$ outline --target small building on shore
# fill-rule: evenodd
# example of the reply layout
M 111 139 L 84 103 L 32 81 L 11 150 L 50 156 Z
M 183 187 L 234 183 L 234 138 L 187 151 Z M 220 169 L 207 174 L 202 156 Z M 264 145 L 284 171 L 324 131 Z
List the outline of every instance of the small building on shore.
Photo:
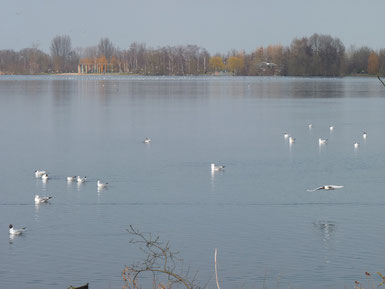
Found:
M 104 55 L 101 56 L 97 58 L 83 58 L 79 60 L 78 69 L 78 73 L 81 74 L 101 74 L 110 73 L 114 72 L 114 59 L 111 59 L 111 61 L 108 61 Z

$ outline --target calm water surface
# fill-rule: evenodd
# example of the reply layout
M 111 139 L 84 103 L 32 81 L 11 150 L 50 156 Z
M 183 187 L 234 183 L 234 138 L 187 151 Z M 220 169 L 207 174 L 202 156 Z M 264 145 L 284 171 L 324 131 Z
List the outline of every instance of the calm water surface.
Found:
M 353 288 L 355 280 L 365 281 L 365 272 L 385 272 L 385 232 L 384 227 L 385 205 L 385 116 L 385 90 L 377 79 L 349 78 L 344 79 L 188 77 L 184 78 L 144 77 L 18 77 L 0 76 L 0 182 L 0 288 L 65 288 L 90 282 L 90 288 L 121 288 L 123 284 L 120 274 L 124 267 L 139 260 L 142 256 L 138 247 L 129 243 L 127 228 L 131 224 L 143 231 L 152 232 L 171 244 L 184 260 L 184 267 L 195 273 L 202 286 L 215 289 L 214 264 L 214 249 L 218 248 L 219 277 L 222 289 L 245 288 L 293 288 Z M 25 235 L 9 239 L 8 228 L 9 223 L 29 228 Z M 305 190 L 325 184 L 344 185 L 344 189 L 309 193 Z M 88 176 L 88 181 L 81 186 L 66 183 L 65 177 L 71 175 Z M 35 206 L 33 200 L 35 193 L 53 196 L 51 204 Z M 33 177 L 35 169 L 47 169 L 52 177 L 46 184 Z M 210 162 L 226 165 L 226 170 L 212 175 L 210 169 Z M 96 182 L 99 178 L 110 183 L 108 190 L 97 191 Z M 283 136 L 284 131 L 296 137 L 296 143 L 290 146 Z M 329 139 L 327 144 L 319 148 L 318 137 Z M 151 137 L 151 144 L 147 145 L 142 142 L 145 137 Z M 357 151 L 352 147 L 355 140 L 361 144 Z M 364 131 L 369 134 L 366 142 L 361 138 Z M 329 125 L 335 125 L 335 131 L 329 132 Z

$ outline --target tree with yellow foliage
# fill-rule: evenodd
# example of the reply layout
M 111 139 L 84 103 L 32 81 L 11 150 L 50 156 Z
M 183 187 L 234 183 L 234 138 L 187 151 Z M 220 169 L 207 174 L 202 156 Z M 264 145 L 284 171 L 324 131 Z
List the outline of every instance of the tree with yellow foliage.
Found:
M 209 65 L 211 70 L 215 72 L 222 71 L 224 70 L 225 66 L 223 62 L 222 57 L 218 56 L 214 56 L 209 59 Z
M 368 73 L 371 74 L 377 74 L 379 70 L 379 61 L 378 56 L 375 52 L 371 52 L 368 59 Z
M 243 70 L 244 66 L 244 60 L 242 57 L 236 56 L 232 56 L 228 58 L 227 65 L 227 70 L 233 72 L 233 74 L 237 75 L 239 72 Z

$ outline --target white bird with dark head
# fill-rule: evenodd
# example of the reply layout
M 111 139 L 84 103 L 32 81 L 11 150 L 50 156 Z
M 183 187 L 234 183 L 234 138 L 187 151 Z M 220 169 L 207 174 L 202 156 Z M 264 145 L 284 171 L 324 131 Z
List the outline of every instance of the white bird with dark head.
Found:
M 224 170 L 225 166 L 221 165 L 220 166 L 216 165 L 213 163 L 211 163 L 211 171 L 214 172 L 216 171 L 220 171 Z
M 97 188 L 100 189 L 106 188 L 108 184 L 108 182 L 104 183 L 102 183 L 99 179 L 97 182 Z
M 365 141 L 367 137 L 367 133 L 365 131 L 363 134 L 363 138 Z
M 26 227 L 23 227 L 19 229 L 15 229 L 11 223 L 9 226 L 9 234 L 12 235 L 19 235 L 23 234 L 26 229 Z
M 79 176 L 77 176 L 77 182 L 80 183 L 84 183 L 86 181 L 87 177 L 86 176 L 82 178 Z
M 49 196 L 50 197 L 43 197 L 45 196 L 40 197 L 39 195 L 35 195 L 35 204 L 48 203 L 49 200 L 53 198 Z
M 69 176 L 66 178 L 67 182 L 74 182 L 76 180 L 76 176 Z
M 38 178 L 42 177 L 43 175 L 47 173 L 45 170 L 35 170 L 34 174 L 35 172 L 35 177 Z
M 41 178 L 43 181 L 47 181 L 48 179 L 48 174 L 46 173 L 42 175 Z

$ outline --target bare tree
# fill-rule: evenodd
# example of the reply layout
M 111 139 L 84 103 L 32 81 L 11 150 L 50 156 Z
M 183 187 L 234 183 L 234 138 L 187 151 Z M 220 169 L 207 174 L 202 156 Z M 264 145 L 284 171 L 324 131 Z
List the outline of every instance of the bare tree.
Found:
M 61 36 L 55 36 L 51 42 L 50 51 L 51 49 L 51 54 L 52 56 L 56 56 L 67 57 L 70 53 L 72 48 L 71 47 L 71 39 L 68 35 L 65 35 Z
M 36 48 L 27 48 L 23 49 L 18 53 L 23 62 L 24 73 L 29 74 L 37 74 L 48 71 L 50 63 L 50 60 L 49 55 L 46 54 L 40 50 Z
M 349 74 L 354 73 L 352 74 L 359 73 L 367 73 L 368 63 L 369 56 L 372 51 L 369 47 L 361 47 L 357 49 L 353 47 L 348 52 L 348 56 L 347 73 Z
M 149 233 L 144 233 L 134 228 L 130 224 L 130 228 L 127 230 L 132 237 L 129 243 L 139 244 L 146 257 L 141 262 L 128 266 L 126 266 L 122 273 L 122 276 L 125 282 L 124 288 L 129 289 L 137 289 L 141 288 L 139 284 L 139 279 L 143 273 L 150 273 L 153 278 L 153 289 L 158 288 L 170 289 L 173 285 L 177 285 L 181 284 L 188 289 L 199 288 L 194 282 L 194 278 L 190 281 L 189 272 L 185 272 L 177 273 L 177 268 L 181 261 L 182 260 L 176 258 L 177 252 L 173 252 L 170 248 L 168 242 L 164 243 L 159 240 L 159 237 L 154 237 Z M 166 284 L 161 283 L 159 280 L 163 276 L 166 280 Z
M 0 74 L 34 74 L 45 73 L 49 72 L 50 61 L 50 57 L 36 47 L 31 48 L 25 48 L 17 52 L 10 50 L 0 50 Z
M 98 48 L 95 46 L 91 46 L 93 47 L 87 47 L 84 49 L 83 50 L 82 54 L 82 58 L 85 58 L 96 59 L 98 55 Z
M 312 52 L 312 68 L 311 75 L 318 76 L 338 76 L 342 74 L 342 69 L 344 64 L 344 60 L 345 48 L 341 41 L 337 38 L 334 38 L 329 35 L 323 35 L 313 34 L 309 39 L 309 44 L 311 48 Z
M 66 70 L 67 63 L 69 59 L 71 56 L 72 48 L 71 39 L 68 35 L 58 36 L 55 36 L 51 42 L 50 51 L 51 49 L 51 55 L 53 59 L 54 70 L 57 71 L 65 72 Z
M 113 44 L 109 39 L 110 38 L 101 38 L 98 45 L 98 50 L 99 56 L 102 55 L 104 55 L 108 61 L 110 61 L 115 52 L 115 48 Z

